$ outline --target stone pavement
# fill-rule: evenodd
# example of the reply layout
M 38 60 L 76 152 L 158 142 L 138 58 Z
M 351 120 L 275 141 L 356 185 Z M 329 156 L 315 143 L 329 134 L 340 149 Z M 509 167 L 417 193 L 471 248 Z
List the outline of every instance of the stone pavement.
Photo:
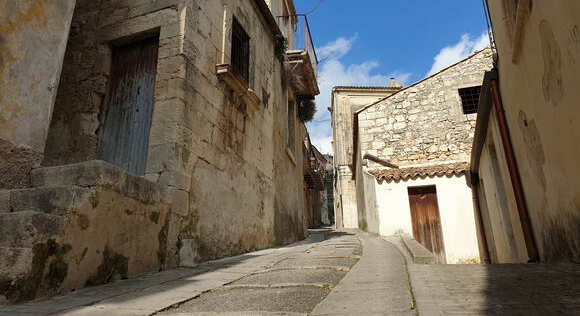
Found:
M 458 265 L 436 265 L 414 264 L 404 246 L 398 237 L 389 237 L 385 239 L 398 247 L 407 259 L 413 293 L 417 303 L 418 316 L 444 316 L 467 315 L 479 316 L 496 315 L 523 316 L 580 315 L 580 265 L 572 263 L 548 264 Z
M 123 315 L 136 316 L 159 315 L 184 316 L 283 316 L 422 315 L 580 315 L 580 270 L 578 264 L 466 265 L 435 265 L 413 264 L 401 240 L 394 237 L 380 238 L 356 231 L 344 232 L 316 230 L 305 241 L 284 247 L 274 248 L 205 263 L 196 268 L 165 271 L 115 283 L 85 289 L 65 295 L 14 306 L 0 308 L 0 316 L 61 315 L 97 316 L 102 315 L 112 316 Z

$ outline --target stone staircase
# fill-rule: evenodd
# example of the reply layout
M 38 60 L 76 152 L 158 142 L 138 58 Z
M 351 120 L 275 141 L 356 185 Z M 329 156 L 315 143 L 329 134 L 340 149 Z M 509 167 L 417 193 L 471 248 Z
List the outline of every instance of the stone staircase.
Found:
M 66 272 L 70 263 L 62 255 L 72 249 L 70 244 L 58 244 L 65 236 L 70 241 L 71 226 L 75 231 L 76 236 L 83 231 L 79 218 L 91 217 L 86 215 L 87 209 L 95 214 L 109 211 L 119 213 L 114 207 L 108 206 L 96 207 L 97 201 L 96 192 L 102 189 L 118 193 L 122 198 L 118 201 L 136 201 L 137 205 L 152 205 L 154 210 L 143 211 L 141 206 L 127 208 L 127 221 L 122 224 L 113 222 L 109 225 L 126 225 L 139 212 L 148 219 L 154 213 L 159 216 L 154 206 L 159 204 L 161 209 L 166 210 L 172 199 L 171 192 L 143 178 L 129 174 L 114 166 L 102 161 L 91 161 L 78 164 L 35 169 L 31 173 L 32 188 L 21 189 L 0 190 L 0 305 L 35 298 L 38 291 L 44 292 L 41 296 L 51 295 L 51 291 L 59 287 L 60 283 L 52 289 L 47 276 L 60 266 Z M 163 223 L 150 223 L 157 227 Z M 85 213 L 79 217 L 82 207 Z M 55 258 L 60 256 L 59 261 L 55 263 Z M 158 239 L 156 233 L 152 238 Z

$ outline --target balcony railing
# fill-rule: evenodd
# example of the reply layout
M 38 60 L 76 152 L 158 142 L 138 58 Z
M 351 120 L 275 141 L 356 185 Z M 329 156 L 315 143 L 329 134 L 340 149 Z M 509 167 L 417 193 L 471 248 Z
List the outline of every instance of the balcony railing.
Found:
M 301 49 L 307 51 L 309 55 L 316 77 L 317 75 L 318 60 L 317 58 L 315 48 L 312 39 L 307 17 L 306 15 L 297 15 L 298 21 L 295 27 L 295 38 L 294 42 L 296 47 L 294 49 Z
M 308 54 L 316 77 L 317 75 L 318 61 L 309 26 L 307 16 L 303 14 L 299 14 L 295 16 L 278 16 L 278 23 L 285 37 L 287 37 L 289 42 L 288 49 L 289 51 L 296 50 L 305 50 Z M 290 21 L 294 21 L 291 17 L 295 18 L 296 23 L 290 26 Z

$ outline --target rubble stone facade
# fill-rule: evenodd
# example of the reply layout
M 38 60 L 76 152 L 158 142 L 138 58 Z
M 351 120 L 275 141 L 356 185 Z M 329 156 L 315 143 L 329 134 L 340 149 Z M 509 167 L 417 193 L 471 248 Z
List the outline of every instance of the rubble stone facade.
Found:
M 360 133 L 361 151 L 400 165 L 424 164 L 445 161 L 469 161 L 475 126 L 476 114 L 463 114 L 458 89 L 481 85 L 484 71 L 492 68 L 491 49 L 486 49 L 451 68 L 429 77 L 362 111 L 358 116 Z M 369 161 L 369 168 L 381 167 L 375 162 Z

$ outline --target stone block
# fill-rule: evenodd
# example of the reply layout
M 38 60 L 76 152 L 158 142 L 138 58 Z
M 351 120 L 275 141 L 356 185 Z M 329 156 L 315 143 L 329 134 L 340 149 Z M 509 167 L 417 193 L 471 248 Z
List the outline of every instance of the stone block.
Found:
M 191 184 L 191 179 L 188 174 L 177 171 L 172 170 L 168 170 L 161 173 L 157 183 L 164 186 L 168 186 L 177 188 L 185 191 L 189 191 Z
M 197 251 L 197 239 L 181 239 L 181 247 L 179 250 L 179 265 L 182 267 L 195 267 L 199 264 L 196 261 L 196 257 L 198 256 Z
M 55 186 L 53 187 L 45 187 L 26 189 L 12 190 L 10 196 L 10 207 L 12 212 L 30 211 L 54 214 L 63 215 L 72 212 L 80 207 L 86 200 L 91 190 L 86 188 L 75 186 Z
M 10 200 L 10 190 L 0 190 L 0 213 L 10 212 L 11 211 Z
M 2 247 L 0 250 L 0 277 L 7 277 L 13 279 L 25 276 L 30 271 L 32 263 L 33 257 L 33 252 L 31 248 L 14 248 Z
M 146 203 L 156 203 L 158 202 L 167 203 L 171 202 L 166 189 L 142 177 L 131 174 L 107 162 L 95 160 L 80 163 L 51 167 L 38 168 L 31 172 L 31 177 L 34 187 L 54 186 L 79 186 L 83 187 L 108 186 L 120 193 Z
M 173 190 L 173 201 L 171 209 L 173 213 L 177 214 L 181 216 L 187 216 L 189 213 L 189 193 L 185 191 L 176 189 Z
M 0 236 L 3 236 L 0 240 L 0 247 L 17 248 L 32 248 L 34 244 L 46 241 L 49 238 L 53 238 L 62 235 L 66 228 L 68 221 L 67 217 L 58 215 L 35 212 L 25 211 L 26 212 L 0 213 Z
M 398 130 L 404 129 L 407 125 L 405 122 L 398 122 L 393 125 L 393 129 Z
M 409 251 L 414 263 L 423 264 L 436 264 L 437 260 L 434 254 L 430 252 L 430 251 L 417 241 L 411 237 L 407 235 L 400 235 L 401 238 L 406 247 Z

